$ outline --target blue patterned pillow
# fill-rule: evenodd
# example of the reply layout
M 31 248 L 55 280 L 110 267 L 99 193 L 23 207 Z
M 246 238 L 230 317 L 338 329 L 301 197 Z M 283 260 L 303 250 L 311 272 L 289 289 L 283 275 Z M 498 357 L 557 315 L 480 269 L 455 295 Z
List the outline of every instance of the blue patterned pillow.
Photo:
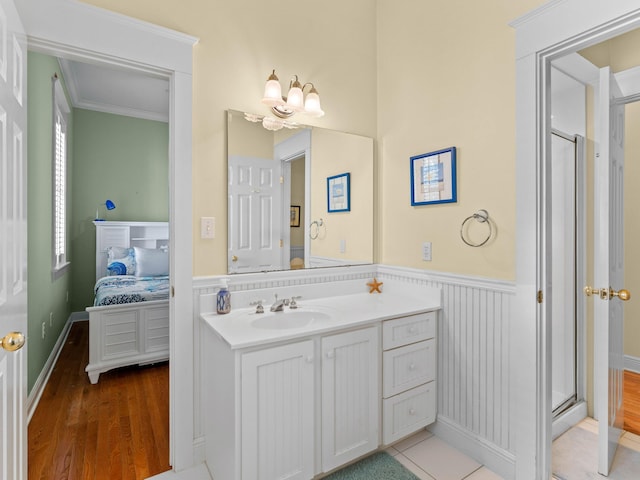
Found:
M 119 275 L 135 275 L 135 268 L 136 266 L 133 251 L 129 251 L 125 257 L 114 259 L 107 265 L 108 276 Z

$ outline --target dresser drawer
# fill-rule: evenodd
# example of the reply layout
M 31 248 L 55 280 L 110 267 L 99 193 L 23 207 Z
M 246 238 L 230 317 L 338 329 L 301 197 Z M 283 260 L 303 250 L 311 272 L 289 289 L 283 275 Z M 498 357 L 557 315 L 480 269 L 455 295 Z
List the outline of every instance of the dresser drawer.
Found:
M 392 350 L 383 352 L 383 398 L 387 398 L 407 390 L 435 379 L 436 351 L 435 344 L 435 340 L 431 339 Z
M 383 322 L 383 349 L 385 350 L 435 337 L 436 327 L 437 312 L 429 312 L 421 314 L 389 320 Z
M 383 444 L 388 445 L 434 422 L 436 415 L 436 382 L 431 382 L 388 399 L 383 400 Z

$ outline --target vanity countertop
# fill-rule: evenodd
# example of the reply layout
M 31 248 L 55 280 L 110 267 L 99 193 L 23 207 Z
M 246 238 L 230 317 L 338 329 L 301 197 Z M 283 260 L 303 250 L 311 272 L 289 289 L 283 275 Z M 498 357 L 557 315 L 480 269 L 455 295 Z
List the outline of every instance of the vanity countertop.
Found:
M 416 314 L 439 309 L 440 303 L 429 298 L 387 293 L 379 294 L 357 293 L 358 294 L 344 295 L 299 301 L 297 310 L 291 310 L 287 306 L 283 312 L 270 313 L 268 304 L 265 305 L 265 313 L 261 314 L 255 313 L 255 307 L 237 309 L 228 314 L 204 313 L 201 317 L 203 322 L 207 325 L 233 349 L 252 347 L 288 340 L 322 334 L 397 317 Z M 330 320 L 315 321 L 299 328 L 274 329 L 255 327 L 252 322 L 270 315 L 286 316 L 292 312 L 323 312 L 331 316 Z

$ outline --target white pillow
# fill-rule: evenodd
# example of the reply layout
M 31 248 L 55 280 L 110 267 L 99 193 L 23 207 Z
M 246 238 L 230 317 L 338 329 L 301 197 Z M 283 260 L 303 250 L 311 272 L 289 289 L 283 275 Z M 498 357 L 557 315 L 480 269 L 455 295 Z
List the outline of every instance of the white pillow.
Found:
M 134 247 L 136 267 L 135 275 L 140 277 L 153 276 L 160 276 L 169 275 L 169 255 L 167 251 L 156 249 L 150 249 L 138 247 Z
M 128 247 L 119 247 L 111 246 L 106 249 L 108 257 L 108 263 L 111 263 L 113 260 L 129 256 L 129 254 L 133 255 L 133 249 Z

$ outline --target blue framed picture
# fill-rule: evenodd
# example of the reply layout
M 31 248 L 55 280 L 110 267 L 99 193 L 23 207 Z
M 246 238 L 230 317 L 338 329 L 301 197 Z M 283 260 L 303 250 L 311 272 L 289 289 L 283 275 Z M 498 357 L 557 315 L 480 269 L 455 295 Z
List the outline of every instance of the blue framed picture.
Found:
M 350 172 L 338 175 L 327 178 L 327 190 L 328 212 L 346 212 L 350 211 Z
M 456 173 L 456 147 L 445 149 L 410 157 L 411 189 L 411 206 L 457 202 Z

